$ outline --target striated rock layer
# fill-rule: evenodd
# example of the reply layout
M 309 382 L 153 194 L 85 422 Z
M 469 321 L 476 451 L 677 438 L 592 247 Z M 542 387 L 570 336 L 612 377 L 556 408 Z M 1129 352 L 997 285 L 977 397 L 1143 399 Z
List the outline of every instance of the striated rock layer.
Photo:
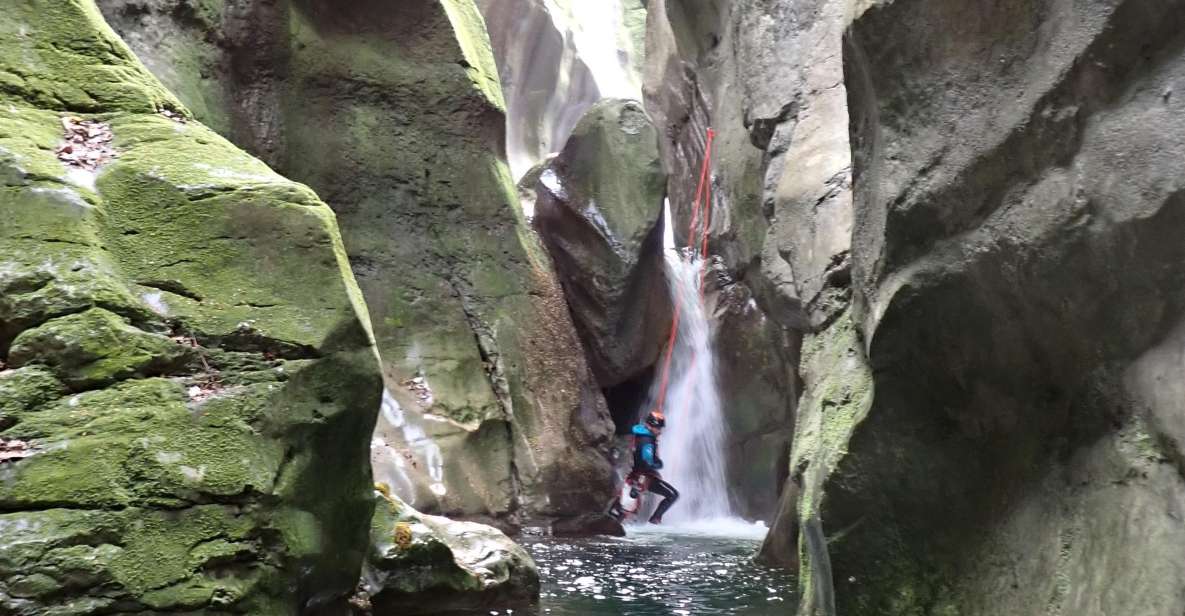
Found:
M 486 517 L 511 522 L 520 514 L 566 516 L 601 507 L 611 491 L 607 454 L 611 427 L 602 394 L 590 374 L 549 261 L 525 222 L 504 159 L 504 106 L 485 28 L 472 0 L 423 0 L 396 3 L 301 0 L 228 3 L 166 0 L 102 0 L 108 17 L 169 86 L 217 121 L 232 140 L 319 191 L 338 214 L 351 265 L 369 305 L 388 391 L 375 443 L 377 474 L 411 503 L 424 511 Z
M 123 613 L 290 614 L 343 604 L 358 578 L 373 504 L 367 445 L 383 385 L 362 299 L 349 268 L 332 212 L 307 187 L 285 180 L 202 125 L 152 77 L 105 23 L 91 0 L 8 2 L 0 29 L 0 329 L 0 613 L 18 615 Z

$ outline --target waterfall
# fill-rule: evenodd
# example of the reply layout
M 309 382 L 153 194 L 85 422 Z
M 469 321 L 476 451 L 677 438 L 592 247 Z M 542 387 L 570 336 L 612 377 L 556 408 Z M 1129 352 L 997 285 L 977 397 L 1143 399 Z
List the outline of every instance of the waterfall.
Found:
M 636 40 L 630 26 L 629 15 L 640 13 L 644 24 L 645 5 L 638 0 L 479 0 L 478 5 L 484 15 L 497 60 L 507 106 L 507 156 L 512 175 L 517 180 L 549 154 L 562 149 L 573 129 L 588 108 L 603 98 L 641 99 L 641 40 Z M 525 205 L 529 217 L 533 203 Z
M 716 362 L 711 327 L 699 290 L 704 259 L 687 260 L 674 245 L 669 203 L 664 212 L 664 240 L 666 269 L 673 301 L 680 309 L 680 322 L 671 361 L 669 383 L 664 411 L 667 419 L 667 427 L 660 440 L 660 455 L 666 464 L 662 475 L 680 491 L 680 500 L 666 517 L 674 523 L 730 518 L 731 514 L 725 471 L 724 445 L 726 441 L 725 421 L 717 379 Z

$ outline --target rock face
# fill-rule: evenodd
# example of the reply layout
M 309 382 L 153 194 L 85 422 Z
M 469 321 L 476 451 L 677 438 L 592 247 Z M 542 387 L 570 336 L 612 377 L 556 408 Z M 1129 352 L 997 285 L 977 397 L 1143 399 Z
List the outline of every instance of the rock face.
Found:
M 547 256 L 525 223 L 504 159 L 504 106 L 485 28 L 472 0 L 421 0 L 397 3 L 259 0 L 225 5 L 171 0 L 102 0 L 109 18 L 164 80 L 178 92 L 198 98 L 236 143 L 258 154 L 288 176 L 311 184 L 337 212 L 351 264 L 370 309 L 389 393 L 375 441 L 376 474 L 420 510 L 512 520 L 521 513 L 564 516 L 600 508 L 612 490 L 607 455 L 611 426 L 602 396 L 587 367 Z
M 561 153 L 528 177 L 538 197 L 534 223 L 554 261 L 577 328 L 599 384 L 606 389 L 644 376 L 660 358 L 669 331 L 672 306 L 665 278 L 662 239 L 662 217 L 666 178 L 660 167 L 656 131 L 638 102 L 609 98 L 594 105 L 577 126 Z
M 372 506 L 366 447 L 383 385 L 364 306 L 350 271 L 332 213 L 307 187 L 286 180 L 197 122 L 147 71 L 108 27 L 90 0 L 10 2 L 0 26 L 0 272 L 0 572 L 0 612 L 17 615 L 119 613 L 288 614 L 343 603 L 358 579 Z
M 1182 369 L 1175 335 L 1185 307 L 1185 250 L 1178 238 L 1185 225 L 1180 101 L 1173 91 L 1185 75 L 1180 24 L 1185 2 L 1046 2 L 916 2 L 871 9 L 855 22 L 844 54 L 855 149 L 854 283 L 875 396 L 826 488 L 820 511 L 826 533 L 847 532 L 830 546 L 838 612 L 847 614 L 957 613 L 1171 614 L 1185 610 L 1185 554 L 1171 547 L 1185 542 L 1180 403 L 1174 390 L 1153 385 L 1158 374 Z
M 563 147 L 579 120 L 593 104 L 605 98 L 640 98 L 640 79 L 646 11 L 644 0 L 604 0 L 594 3 L 577 0 L 477 0 L 488 27 L 506 100 L 508 117 L 507 151 L 511 170 L 516 179 L 523 177 L 530 168 Z
M 1180 546 L 1185 537 L 1180 389 L 1167 376 L 1181 371 L 1185 256 L 1180 237 L 1181 120 L 1176 85 L 1185 75 L 1179 24 L 1185 3 L 1023 1 L 844 3 L 795 1 L 715 3 L 671 0 L 653 4 L 649 55 L 648 106 L 673 140 L 663 150 L 674 179 L 687 174 L 702 150 L 701 131 L 710 123 L 720 132 L 717 182 L 731 209 L 714 227 L 713 245 L 725 267 L 740 271 L 762 310 L 781 325 L 806 330 L 799 371 L 804 387 L 779 515 L 761 554 L 767 560 L 800 565 L 804 614 L 1176 614 L 1185 603 Z M 687 185 L 674 180 L 671 203 L 686 202 Z
M 422 515 L 390 493 L 384 484 L 376 494 L 376 505 L 371 530 L 371 546 L 364 569 L 361 590 L 373 614 L 431 615 L 463 610 L 525 607 L 538 600 L 539 578 L 535 563 L 525 551 L 496 529 L 471 522 L 455 521 L 440 517 Z

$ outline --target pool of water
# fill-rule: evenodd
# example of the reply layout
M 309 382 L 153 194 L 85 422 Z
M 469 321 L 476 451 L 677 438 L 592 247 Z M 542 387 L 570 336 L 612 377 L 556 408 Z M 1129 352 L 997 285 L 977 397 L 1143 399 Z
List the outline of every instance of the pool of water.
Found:
M 626 538 L 563 539 L 546 537 L 523 537 L 521 541 L 538 563 L 542 586 L 540 604 L 532 610 L 489 610 L 490 615 L 589 616 L 682 616 L 723 614 L 749 616 L 782 616 L 794 613 L 796 584 L 789 571 L 759 566 L 751 562 L 765 529 L 728 521 L 671 528 L 644 527 L 632 528 Z

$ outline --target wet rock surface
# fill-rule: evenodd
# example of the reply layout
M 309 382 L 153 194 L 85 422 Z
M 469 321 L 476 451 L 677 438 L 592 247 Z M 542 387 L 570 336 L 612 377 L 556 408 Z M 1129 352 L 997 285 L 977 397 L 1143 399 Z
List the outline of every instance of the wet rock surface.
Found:
M 553 259 L 570 309 L 599 384 L 605 388 L 621 384 L 643 372 L 656 363 L 665 343 L 673 308 L 664 273 L 661 221 L 666 178 L 660 167 L 656 131 L 638 102 L 612 99 L 596 103 L 580 121 L 561 153 L 530 174 L 537 199 L 534 223 Z
M 539 573 L 530 555 L 501 532 L 489 526 L 421 514 L 389 493 L 384 485 L 376 494 L 376 506 L 371 528 L 371 545 L 364 570 L 360 591 L 373 614 L 434 614 L 466 612 L 492 608 L 509 609 L 527 607 L 539 599 Z
M 1181 19 L 1181 4 L 1023 2 L 957 3 L 698 2 L 671 0 L 652 4 L 648 52 L 647 106 L 670 139 L 663 148 L 677 218 L 694 188 L 684 181 L 703 153 L 703 130 L 717 128 L 719 197 L 731 206 L 713 227 L 713 245 L 732 279 L 743 280 L 771 321 L 806 332 L 799 371 L 804 386 L 779 514 L 760 556 L 767 561 L 800 566 L 804 614 L 1105 613 L 1117 609 L 1153 614 L 1180 612 L 1179 557 L 1162 549 L 1180 537 L 1180 422 L 1167 416 L 1179 389 L 1156 377 L 1178 368 L 1182 253 L 1166 237 L 1178 228 L 1174 126 L 1181 37 L 1167 25 Z
M 755 452 L 753 457 L 734 456 L 729 465 L 729 482 L 737 487 L 734 500 L 747 515 L 770 521 L 787 474 L 786 466 L 798 396 L 797 355 L 803 331 L 825 324 L 830 317 L 814 307 L 816 296 L 840 295 L 838 308 L 843 309 L 843 292 L 823 292 L 827 266 L 842 262 L 848 248 L 843 229 L 831 223 L 850 216 L 850 198 L 845 188 L 813 191 L 820 181 L 847 174 L 846 114 L 836 115 L 809 103 L 823 93 L 837 91 L 842 102 L 842 67 L 839 52 L 842 27 L 828 12 L 843 11 L 824 2 L 744 2 L 727 3 L 661 0 L 650 3 L 644 85 L 646 107 L 658 126 L 664 167 L 670 174 L 668 192 L 676 224 L 676 244 L 685 243 L 709 126 L 715 130 L 711 176 L 712 212 L 709 246 L 719 272 L 715 287 L 718 344 L 723 358 L 723 400 L 733 445 Z M 816 113 L 817 135 L 811 143 L 795 132 L 800 116 Z M 792 147 L 819 159 L 809 177 L 799 159 L 786 157 Z M 794 193 L 778 190 L 782 176 L 801 181 Z M 829 233 L 841 239 L 815 239 Z
M 596 4 L 573 0 L 477 0 L 489 31 L 507 106 L 507 153 L 512 174 L 518 180 L 547 156 L 561 150 L 576 125 L 592 105 L 605 98 L 640 98 L 640 65 L 644 50 L 643 34 L 646 17 L 645 3 L 641 0 L 609 0 Z
M 558 537 L 625 536 L 626 532 L 621 523 L 602 513 L 593 513 L 554 522 L 551 526 L 551 534 Z

